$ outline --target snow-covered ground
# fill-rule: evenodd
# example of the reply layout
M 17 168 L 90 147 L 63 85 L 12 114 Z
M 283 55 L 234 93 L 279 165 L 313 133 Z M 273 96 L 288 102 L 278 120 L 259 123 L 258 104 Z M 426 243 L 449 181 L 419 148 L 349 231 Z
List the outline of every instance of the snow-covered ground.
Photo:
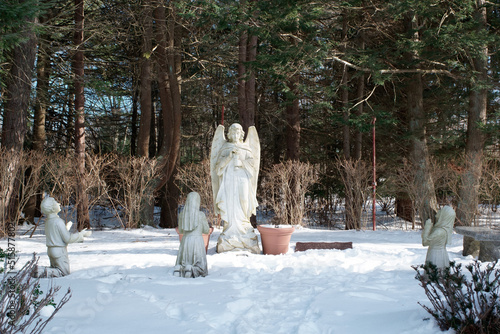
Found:
M 68 245 L 72 274 L 63 278 L 53 279 L 51 283 L 63 287 L 58 294 L 59 299 L 69 287 L 73 296 L 49 324 L 44 333 L 64 334 L 189 333 L 256 333 L 313 334 L 317 333 L 360 334 L 374 333 L 393 334 L 426 334 L 441 333 L 434 320 L 418 303 L 429 305 L 429 301 L 415 278 L 415 272 L 410 266 L 424 263 L 427 249 L 421 245 L 420 231 L 391 230 L 363 231 L 326 230 L 302 228 L 294 231 L 288 254 L 278 256 L 241 253 L 215 253 L 215 244 L 220 231 L 216 229 L 211 238 L 208 253 L 209 276 L 192 279 L 174 277 L 173 272 L 179 241 L 175 229 L 156 229 L 149 227 L 135 230 L 107 229 L 96 231 L 84 243 Z M 31 238 L 21 232 L 15 240 L 21 263 L 29 259 L 34 251 L 40 255 L 40 265 L 49 265 L 42 225 Z M 297 241 L 353 242 L 353 248 L 346 250 L 310 250 L 303 252 L 293 252 Z M 462 237 L 454 233 L 452 245 L 448 247 L 450 258 L 460 263 L 468 263 L 474 259 L 461 256 Z M 52 280 L 41 279 L 42 291 Z

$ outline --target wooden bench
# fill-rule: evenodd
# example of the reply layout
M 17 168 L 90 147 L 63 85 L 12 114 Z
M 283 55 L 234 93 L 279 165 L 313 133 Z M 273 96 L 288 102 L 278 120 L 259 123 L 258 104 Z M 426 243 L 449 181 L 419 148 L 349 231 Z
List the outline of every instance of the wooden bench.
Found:
M 500 257 L 500 230 L 487 227 L 462 226 L 455 227 L 455 232 L 462 235 L 470 237 L 478 241 L 480 245 L 480 249 L 479 253 L 478 260 L 485 262 L 498 260 Z
M 328 249 L 337 249 L 339 250 L 352 249 L 352 242 L 297 242 L 295 248 L 295 252 L 301 251 L 305 251 L 311 249 L 319 249 L 323 250 Z

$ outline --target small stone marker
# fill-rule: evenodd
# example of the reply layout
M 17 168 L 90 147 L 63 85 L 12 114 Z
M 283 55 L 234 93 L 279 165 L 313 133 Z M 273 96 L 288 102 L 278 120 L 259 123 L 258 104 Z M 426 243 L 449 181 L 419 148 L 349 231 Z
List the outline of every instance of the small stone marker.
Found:
M 295 248 L 295 252 L 301 251 L 305 251 L 311 249 L 337 249 L 339 250 L 352 249 L 352 242 L 297 242 Z

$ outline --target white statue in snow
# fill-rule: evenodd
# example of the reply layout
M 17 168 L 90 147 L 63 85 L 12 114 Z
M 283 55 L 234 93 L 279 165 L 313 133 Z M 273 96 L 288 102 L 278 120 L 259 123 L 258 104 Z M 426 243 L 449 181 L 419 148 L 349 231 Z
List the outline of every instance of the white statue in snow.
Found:
M 432 223 L 431 218 L 426 221 L 422 235 L 422 246 L 429 246 L 426 258 L 426 263 L 431 263 L 440 268 L 449 267 L 449 257 L 446 249 L 446 245 L 451 243 L 454 222 L 456 214 L 453 208 L 449 206 L 445 206 L 439 210 L 436 215 L 436 224 Z
M 211 149 L 210 165 L 215 214 L 219 214 L 224 223 L 224 227 L 217 243 L 217 253 L 236 250 L 245 250 L 257 254 L 261 252 L 258 243 L 258 239 L 250 222 L 251 215 L 256 214 L 257 202 L 256 195 L 258 174 L 260 165 L 260 144 L 257 132 L 254 126 L 249 127 L 247 138 L 244 142 L 244 131 L 240 124 L 235 123 L 230 126 L 227 134 L 228 140 L 224 139 L 224 125 L 219 125 L 214 136 Z
M 200 195 L 196 192 L 190 192 L 187 196 L 185 205 L 179 216 L 179 234 L 183 235 L 180 245 L 174 271 L 174 276 L 191 277 L 205 276 L 208 274 L 206 252 L 203 234 L 208 234 L 210 229 L 205 214 L 200 209 Z
M 78 242 L 83 242 L 84 238 L 91 236 L 91 231 L 83 230 L 76 233 L 70 233 L 69 231 L 72 225 L 71 221 L 66 224 L 57 214 L 61 211 L 60 204 L 53 198 L 47 195 L 41 203 L 41 212 L 46 216 L 45 225 L 45 230 L 47 251 L 50 261 L 50 267 L 38 267 L 36 277 L 58 277 L 65 276 L 70 274 L 70 267 L 67 249 L 67 244 Z

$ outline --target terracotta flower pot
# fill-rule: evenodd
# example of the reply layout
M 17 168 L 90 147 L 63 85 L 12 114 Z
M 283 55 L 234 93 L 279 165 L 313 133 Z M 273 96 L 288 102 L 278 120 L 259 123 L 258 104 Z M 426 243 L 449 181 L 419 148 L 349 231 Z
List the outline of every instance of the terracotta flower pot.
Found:
M 208 248 L 210 237 L 214 229 L 213 227 L 210 227 L 209 233 L 207 234 L 202 234 L 204 241 L 206 252 L 208 252 Z M 179 241 L 181 241 L 183 236 L 183 234 L 181 234 L 180 235 L 179 230 L 177 226 L 175 229 L 179 236 Z
M 257 228 L 260 233 L 261 237 L 261 241 L 263 249 L 263 254 L 275 255 L 284 254 L 288 252 L 291 235 L 294 232 L 295 228 L 294 226 L 276 227 L 270 225 L 266 226 L 258 225 Z

